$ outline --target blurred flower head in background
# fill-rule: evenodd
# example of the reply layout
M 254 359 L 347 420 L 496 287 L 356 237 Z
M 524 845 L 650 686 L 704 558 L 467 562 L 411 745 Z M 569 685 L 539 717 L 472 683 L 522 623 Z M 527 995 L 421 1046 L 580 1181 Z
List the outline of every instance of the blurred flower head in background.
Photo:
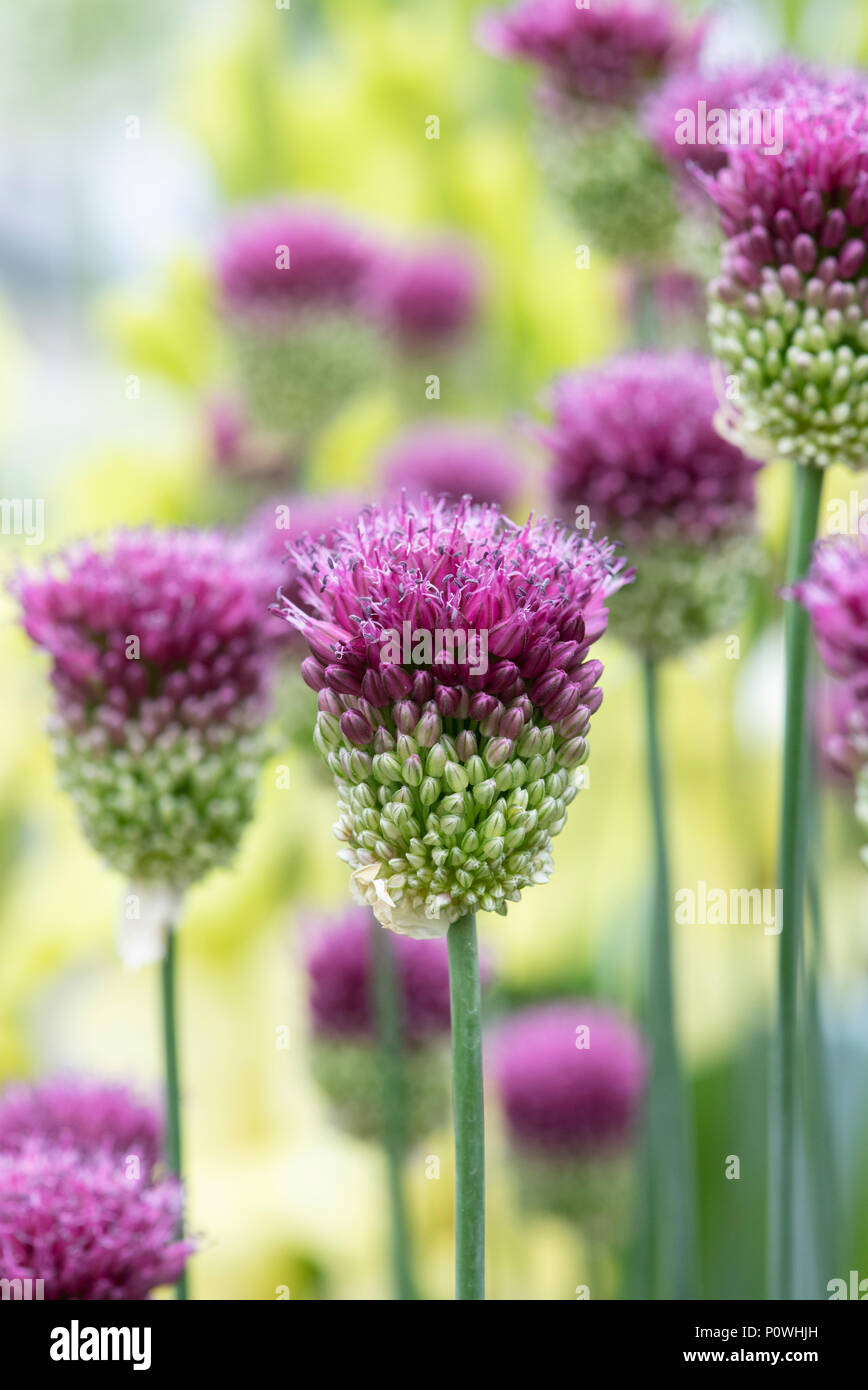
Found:
M 77 1152 L 85 1160 L 103 1153 L 119 1161 L 135 1155 L 140 1159 L 145 1179 L 149 1178 L 155 1165 L 162 1156 L 163 1120 L 155 1106 L 139 1099 L 131 1089 L 123 1085 L 72 1076 L 44 1079 L 34 1085 L 12 1084 L 0 1096 L 0 1154 L 21 1154 L 36 1141 L 44 1145 Z
M 597 0 L 580 6 L 575 0 L 521 0 L 511 11 L 487 15 L 480 30 L 484 43 L 499 55 L 519 58 L 536 65 L 553 88 L 564 96 L 594 103 L 633 105 L 647 87 L 659 78 L 669 64 L 687 59 L 697 41 L 681 31 L 678 11 L 666 0 Z
M 370 309 L 392 341 L 397 352 L 417 354 L 453 346 L 470 332 L 477 317 L 480 293 L 479 273 L 464 247 L 434 244 L 410 251 L 391 250 L 382 253 L 374 260 L 370 280 Z
M 282 437 L 288 450 L 298 452 L 328 419 L 382 368 L 381 350 L 370 299 L 372 269 L 375 261 L 375 244 L 342 214 L 307 204 L 291 204 L 279 207 L 256 208 L 229 227 L 216 258 L 215 270 L 225 326 L 230 337 L 244 405 L 253 422 Z
M 494 1074 L 514 1159 L 513 1164 L 523 1200 L 532 1207 L 564 1215 L 609 1236 L 622 1230 L 629 1196 L 629 1155 L 639 1127 L 648 1066 L 645 1048 L 638 1032 L 627 1020 L 605 1005 L 587 1001 L 559 1001 L 530 1008 L 513 1016 L 500 1027 L 494 1040 Z
M 301 542 L 295 547 L 307 610 L 284 600 L 282 612 L 305 636 L 312 652 L 301 669 L 320 701 L 315 741 L 335 777 L 341 815 L 336 827 L 355 897 L 369 904 L 383 925 L 413 935 L 442 936 L 452 921 L 476 908 L 503 913 L 525 888 L 551 875 L 551 838 L 561 830 L 576 789 L 569 773 L 588 757 L 585 734 L 603 695 L 597 685 L 602 668 L 587 652 L 606 627 L 606 601 L 628 578 L 608 545 L 581 538 L 555 523 L 532 521 L 519 528 L 494 508 L 423 500 L 418 508 L 405 499 L 389 508 L 368 508 L 354 529 L 337 530 L 330 547 Z
M 342 918 L 315 930 L 306 954 L 310 1011 L 313 1030 L 312 1055 L 313 1071 L 339 1125 L 359 1138 L 382 1137 L 384 1125 L 383 1093 L 384 1081 L 374 993 L 374 933 L 383 930 L 366 907 L 351 907 Z M 445 941 L 418 941 L 405 936 L 390 937 L 396 977 L 405 1070 L 408 1138 L 415 1141 L 445 1121 L 449 1111 L 449 1068 L 450 1004 L 448 954 Z
M 395 497 L 404 492 L 416 503 L 425 495 L 437 499 L 442 497 L 454 502 L 468 495 L 477 504 L 493 503 L 508 513 L 517 500 L 522 484 L 521 467 L 516 454 L 502 432 L 470 422 L 456 421 L 442 424 L 420 426 L 398 437 L 387 449 L 382 465 L 386 496 Z
M 558 512 L 586 530 L 593 525 L 626 542 L 637 571 L 635 586 L 619 602 L 614 629 L 627 641 L 650 654 L 667 655 L 737 621 L 746 602 L 748 580 L 757 567 L 755 528 L 755 474 L 760 465 L 718 435 L 714 427 L 715 397 L 709 360 L 699 354 L 638 352 L 620 357 L 596 369 L 567 376 L 555 384 L 552 399 L 554 423 L 541 434 L 552 458 L 548 484 Z

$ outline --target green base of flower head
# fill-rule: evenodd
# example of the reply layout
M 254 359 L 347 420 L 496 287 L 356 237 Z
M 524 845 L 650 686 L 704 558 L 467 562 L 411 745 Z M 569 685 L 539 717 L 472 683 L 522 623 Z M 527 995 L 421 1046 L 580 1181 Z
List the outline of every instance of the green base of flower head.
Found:
M 620 1243 L 628 1236 L 631 1225 L 631 1211 L 634 1195 L 634 1163 L 629 1155 L 620 1154 L 562 1158 L 516 1153 L 511 1162 L 521 1205 L 528 1211 L 552 1215 L 576 1224 L 588 1238 L 609 1243 Z
M 201 732 L 189 730 L 166 731 L 151 744 L 139 747 L 135 728 L 128 730 L 123 747 L 108 747 L 98 734 L 73 736 L 60 726 L 51 734 L 62 786 L 73 797 L 86 838 L 109 865 L 131 879 L 183 889 L 199 879 L 212 868 L 230 861 L 244 828 L 252 818 L 262 764 L 269 747 L 261 730 L 239 731 L 236 724 L 226 724 Z
M 384 1136 L 382 1059 L 375 1045 L 362 1041 L 331 1039 L 315 1039 L 312 1045 L 312 1069 L 315 1081 L 328 1099 L 335 1121 L 342 1130 L 360 1139 L 382 1141 Z M 405 1109 L 406 1141 L 411 1145 L 445 1124 L 450 1110 L 450 1070 L 448 1045 L 436 1043 L 404 1049 L 402 1059 L 405 1081 Z
M 729 631 L 741 620 L 748 603 L 751 579 L 763 570 L 763 557 L 758 539 L 752 535 L 738 535 L 704 545 L 667 542 L 643 552 L 639 546 L 631 546 L 630 554 L 636 570 L 635 582 L 621 593 L 613 609 L 610 630 L 625 643 L 652 660 L 664 660 L 716 634 Z
M 837 285 L 838 300 L 851 299 L 848 307 L 825 308 L 827 288 L 819 279 L 809 281 L 805 291 L 806 303 L 788 299 L 776 272 L 767 268 L 760 292 L 746 296 L 740 308 L 712 297 L 708 313 L 712 351 L 721 359 L 731 379 L 726 388 L 730 414 L 721 424 L 748 454 L 758 458 L 793 457 L 798 463 L 823 468 L 836 464 L 862 469 L 868 459 L 868 322 L 864 319 L 860 295 L 855 285 Z
M 314 740 L 334 775 L 339 797 L 340 816 L 334 833 L 346 846 L 339 854 L 352 868 L 351 888 L 357 900 L 368 903 L 383 926 L 415 936 L 443 936 L 454 919 L 479 910 L 505 913 L 509 901 L 518 901 L 524 888 L 547 881 L 552 871 L 551 840 L 565 824 L 567 808 L 576 793 L 570 771 L 588 758 L 588 746 L 572 724 L 567 738 L 555 726 L 526 722 L 515 740 L 485 734 L 485 722 L 451 736 L 431 713 L 421 718 L 413 734 L 394 735 L 386 726 L 387 712 L 373 711 L 381 720 L 369 753 L 345 743 L 336 716 L 320 711 Z M 351 709 L 358 703 L 347 695 L 342 701 Z
M 615 112 L 604 120 L 590 112 L 571 122 L 556 118 L 547 120 L 540 136 L 541 157 L 551 187 L 567 205 L 582 236 L 586 236 L 590 246 L 609 257 L 650 265 L 670 261 L 679 218 L 670 172 L 652 144 L 642 135 L 632 115 Z
M 325 312 L 315 315 L 296 317 L 289 329 L 255 328 L 238 322 L 233 327 L 233 338 L 245 406 L 255 423 L 280 435 L 285 442 L 303 441 L 326 422 L 350 398 L 373 378 L 383 348 L 375 332 L 367 325 L 347 315 Z

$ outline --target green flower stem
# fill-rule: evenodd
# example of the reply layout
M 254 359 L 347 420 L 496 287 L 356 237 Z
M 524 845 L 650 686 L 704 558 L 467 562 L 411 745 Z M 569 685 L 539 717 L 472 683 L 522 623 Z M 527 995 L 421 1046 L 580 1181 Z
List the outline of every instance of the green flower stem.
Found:
M 179 1074 L 176 1017 L 176 931 L 168 930 L 166 951 L 161 964 L 161 992 L 166 1086 L 167 1122 L 166 1140 L 169 1169 L 180 1179 L 182 1175 L 182 1149 Z M 175 1285 L 176 1299 L 186 1300 L 189 1295 L 186 1268 Z M 177 1234 L 179 1239 L 183 1237 L 183 1218 L 179 1223 Z
M 653 273 L 642 270 L 636 270 L 633 288 L 633 335 L 636 347 L 642 349 L 655 346 L 659 335 L 659 325 L 656 307 L 654 280 Z
M 778 1015 L 770 1091 L 769 1156 L 770 1232 L 769 1297 L 779 1299 L 793 1299 L 793 1251 L 797 1122 L 798 985 L 801 950 L 805 877 L 805 682 L 808 648 L 808 615 L 799 603 L 789 602 L 786 615 L 786 700 L 779 852 L 779 877 L 782 894 L 782 918 L 778 962 Z M 791 584 L 807 572 L 816 531 L 823 480 L 821 471 L 809 465 L 797 468 L 787 567 L 787 582 Z
M 406 1080 L 404 1071 L 400 1004 L 394 946 L 389 932 L 373 919 L 371 927 L 373 941 L 374 991 L 381 1061 L 383 1138 L 387 1165 L 391 1221 L 392 1264 L 396 1299 L 413 1301 L 417 1296 L 413 1279 L 409 1229 L 405 1202 L 403 1169 L 406 1149 Z
M 483 1300 L 485 1269 L 485 1201 L 484 1116 L 481 1031 L 481 992 L 475 914 L 466 914 L 449 926 L 447 939 L 449 960 L 453 1071 L 453 1094 L 455 1141 L 455 1200 L 456 1300 Z
M 659 1299 L 685 1299 L 694 1296 L 696 1230 L 693 1155 L 686 1085 L 676 1035 L 670 923 L 671 900 L 664 800 L 664 782 L 659 733 L 656 663 L 647 659 L 643 666 L 649 786 L 655 850 L 654 892 L 649 965 L 648 1020 L 652 1057 L 648 1104 L 647 1156 L 650 1166 L 651 1204 L 651 1232 L 654 1294 Z
M 815 1233 L 820 1265 L 820 1284 L 823 1289 L 838 1261 L 839 1169 L 836 1135 L 835 1086 L 823 1016 L 821 985 L 825 958 L 821 868 L 823 861 L 823 822 L 815 744 L 809 717 L 806 721 L 805 753 L 806 763 L 806 899 L 810 924 L 811 951 L 807 953 L 804 986 L 806 1021 L 802 1054 L 804 1065 L 806 1147 Z M 809 678 L 814 676 L 813 663 Z

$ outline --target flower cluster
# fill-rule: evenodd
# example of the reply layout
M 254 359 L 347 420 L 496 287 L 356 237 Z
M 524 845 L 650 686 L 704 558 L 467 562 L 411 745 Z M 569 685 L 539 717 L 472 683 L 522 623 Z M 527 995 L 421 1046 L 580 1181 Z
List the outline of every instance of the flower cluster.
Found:
M 346 912 L 344 919 L 316 934 L 307 957 L 310 1010 L 313 1030 L 312 1057 L 313 1072 L 342 1128 L 362 1139 L 383 1135 L 383 1075 L 377 1047 L 376 1011 L 373 986 L 374 952 L 373 933 L 381 930 L 366 907 L 355 907 Z M 425 942 L 399 936 L 392 939 L 404 1052 L 407 1139 L 419 1138 L 443 1122 L 449 1111 L 449 1074 L 448 1053 L 450 1014 L 448 959 L 444 941 Z
M 152 1168 L 159 1154 L 161 1122 L 157 1114 L 121 1087 L 67 1079 L 45 1083 L 32 1088 L 15 1087 L 0 1097 L 0 1268 L 5 1279 L 43 1281 L 42 1296 L 48 1300 L 141 1300 L 157 1287 L 177 1281 L 194 1246 L 177 1238 L 184 1194 L 175 1178 L 153 1180 Z
M 709 288 L 711 344 L 730 375 L 730 417 L 720 422 L 750 452 L 762 457 L 785 456 L 822 468 L 836 462 L 859 468 L 865 464 L 868 417 L 868 273 L 868 87 L 862 78 L 794 80 L 781 91 L 785 136 L 780 153 L 747 145 L 731 148 L 726 167 L 703 181 L 720 212 L 725 239 L 720 274 Z
M 457 247 L 435 245 L 408 253 L 394 252 L 380 256 L 373 269 L 370 292 L 371 312 L 394 342 L 397 352 L 417 355 L 423 351 L 453 346 L 471 327 L 478 311 L 479 289 L 477 270 L 465 252 Z
M 529 60 L 539 69 L 540 152 L 550 183 L 578 218 L 579 229 L 608 254 L 638 262 L 658 262 L 671 254 L 679 216 L 667 164 L 640 126 L 639 109 L 642 99 L 667 73 L 695 54 L 701 32 L 680 32 L 673 8 L 663 0 L 598 0 L 591 5 L 577 6 L 574 0 L 522 0 L 514 11 L 488 19 L 483 30 L 483 41 L 497 53 Z
M 529 1205 L 611 1230 L 622 1223 L 624 1198 L 628 1191 L 629 1157 L 643 1101 L 647 1068 L 645 1049 L 635 1029 L 611 1009 L 584 1000 L 544 1004 L 517 1015 L 502 1026 L 495 1048 L 495 1075 L 522 1195 Z
M 859 820 L 868 826 L 868 640 L 868 546 L 852 537 L 838 537 L 817 543 L 808 577 L 793 586 L 792 595 L 810 615 L 819 654 L 828 672 L 837 679 L 826 686 L 826 702 L 822 714 L 822 753 L 831 768 L 841 775 L 855 779 Z
M 541 520 L 517 527 L 492 508 L 425 500 L 417 507 L 405 499 L 388 509 L 368 509 L 355 528 L 336 532 L 331 549 L 308 543 L 295 547 L 307 610 L 285 599 L 284 616 L 304 633 L 311 650 L 302 675 L 319 696 L 315 742 L 335 777 L 341 810 L 336 832 L 352 872 L 353 893 L 371 905 L 383 925 L 413 935 L 442 935 L 457 917 L 478 909 L 503 913 L 524 888 L 549 878 L 552 838 L 560 831 L 575 790 L 571 773 L 586 757 L 588 724 L 602 697 L 598 684 L 602 665 L 589 657 L 589 648 L 606 627 L 605 599 L 626 581 L 611 548 Z
M 162 1155 L 163 1129 L 161 1117 L 153 1105 L 142 1101 L 125 1086 L 117 1083 L 102 1083 L 71 1076 L 49 1079 L 33 1085 L 12 1084 L 0 1096 L 0 1151 L 7 1154 L 21 1153 L 37 1138 L 41 1143 L 66 1150 L 75 1150 L 85 1157 L 102 1152 L 120 1161 L 134 1155 L 140 1159 L 142 1169 L 148 1177 Z
M 376 371 L 377 344 L 367 304 L 374 250 L 359 230 L 328 211 L 303 204 L 255 211 L 230 229 L 218 256 L 217 271 L 223 315 L 233 342 L 246 405 L 257 423 L 298 446 Z
M 674 8 L 664 0 L 611 0 L 580 6 L 573 0 L 521 0 L 511 12 L 488 16 L 483 25 L 483 39 L 498 53 L 527 60 L 543 70 L 552 86 L 565 95 L 589 102 L 625 106 L 632 105 L 674 60 L 685 60 L 692 48 L 680 33 Z
M 558 511 L 582 528 L 595 523 L 612 536 L 627 543 L 636 566 L 636 583 L 618 605 L 617 630 L 626 640 L 651 657 L 665 657 L 736 622 L 746 602 L 748 581 L 759 561 L 754 526 L 756 464 L 714 429 L 715 396 L 710 364 L 706 358 L 688 352 L 628 354 L 596 370 L 567 376 L 557 383 L 553 395 L 554 424 L 542 434 L 552 459 L 548 483 Z
M 267 707 L 270 649 L 262 600 L 262 576 L 242 547 L 217 533 L 136 531 L 116 534 L 102 550 L 83 544 L 37 572 L 19 575 L 14 584 L 27 634 L 50 655 L 54 706 L 51 729 L 61 780 L 75 801 L 87 838 L 110 865 L 141 884 L 180 891 L 231 856 L 252 811 L 265 744 L 262 726 Z
M 491 430 L 458 422 L 450 424 L 421 426 L 398 438 L 390 448 L 384 461 L 384 482 L 387 496 L 395 497 L 403 492 L 417 502 L 423 495 L 457 501 L 466 495 L 479 504 L 492 503 L 508 512 L 516 501 L 521 483 L 520 465 L 506 440 Z

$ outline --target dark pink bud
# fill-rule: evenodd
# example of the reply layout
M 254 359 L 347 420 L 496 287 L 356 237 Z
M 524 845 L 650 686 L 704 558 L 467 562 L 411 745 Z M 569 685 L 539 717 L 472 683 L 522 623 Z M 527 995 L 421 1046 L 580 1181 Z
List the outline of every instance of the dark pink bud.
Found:
M 779 274 L 780 282 L 786 296 L 792 300 L 799 300 L 803 292 L 803 279 L 795 265 L 788 264 L 781 267 Z
M 529 691 L 530 697 L 534 704 L 544 707 L 560 693 L 567 681 L 565 673 L 561 670 L 549 670 L 535 681 Z
M 380 672 L 368 668 L 362 680 L 362 692 L 365 698 L 376 708 L 383 708 L 392 702 L 386 692 Z
M 488 636 L 488 652 L 498 657 L 513 659 L 519 655 L 524 646 L 527 630 L 527 618 L 522 612 L 518 611 L 490 629 Z
M 326 676 L 323 667 L 315 657 L 309 655 L 301 664 L 301 673 L 304 681 L 311 689 L 317 692 L 322 691 L 326 685 Z
M 847 229 L 847 219 L 841 209 L 836 208 L 831 211 L 826 219 L 821 236 L 821 245 L 827 249 L 833 249 L 840 245 L 846 235 Z
M 332 664 L 325 668 L 324 674 L 326 682 L 331 688 L 339 693 L 357 695 L 361 694 L 361 680 L 359 676 L 345 666 L 337 664 Z
M 841 277 L 848 280 L 853 278 L 861 268 L 866 254 L 866 242 L 860 239 L 852 239 L 845 242 L 838 256 L 838 270 Z
M 401 700 L 394 706 L 393 713 L 396 727 L 401 734 L 412 734 L 420 718 L 420 710 L 418 705 L 410 700 Z
M 381 667 L 380 674 L 384 690 L 390 701 L 400 700 L 409 695 L 413 685 L 412 676 L 401 666 L 394 664 Z
M 793 257 L 796 267 L 804 273 L 809 273 L 813 270 L 817 257 L 816 245 L 811 237 L 803 233 L 795 239 L 793 246 Z
M 346 738 L 357 747 L 364 747 L 372 741 L 374 732 L 368 720 L 357 710 L 347 710 L 340 718 L 341 731 Z
M 824 206 L 822 196 L 814 189 L 810 189 L 801 195 L 798 206 L 799 220 L 803 229 L 809 232 L 813 231 L 823 222 L 824 212 Z

